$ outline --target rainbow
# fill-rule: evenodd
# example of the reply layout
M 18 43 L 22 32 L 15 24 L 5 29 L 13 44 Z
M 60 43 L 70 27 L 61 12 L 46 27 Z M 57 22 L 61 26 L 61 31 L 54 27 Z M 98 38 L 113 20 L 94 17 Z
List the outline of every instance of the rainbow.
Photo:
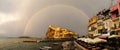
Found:
M 67 5 L 50 5 L 52 6 L 48 6 L 42 9 L 41 9 L 30 18 L 27 23 L 24 29 L 24 31 L 23 35 L 25 35 L 30 31 L 28 31 L 30 28 L 30 24 L 33 24 L 31 22 L 36 19 L 33 18 L 37 17 L 39 16 L 35 16 L 39 14 L 39 15 L 43 12 L 48 10 L 49 9 L 56 7 L 63 7 L 68 8 L 75 11 L 80 13 L 80 15 L 81 13 L 83 18 L 83 16 L 87 19 L 89 19 L 89 17 L 81 10 L 75 7 Z

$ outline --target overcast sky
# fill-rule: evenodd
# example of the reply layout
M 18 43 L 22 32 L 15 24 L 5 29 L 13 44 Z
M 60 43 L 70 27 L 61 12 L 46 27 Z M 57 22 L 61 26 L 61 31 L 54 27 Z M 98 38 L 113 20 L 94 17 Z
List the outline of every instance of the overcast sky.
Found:
M 80 35 L 86 35 L 87 33 L 87 27 L 88 19 L 95 15 L 97 12 L 103 9 L 108 8 L 111 6 L 111 0 L 0 0 L 0 34 L 1 38 L 3 36 L 15 37 L 25 35 L 36 37 L 44 37 L 48 28 L 49 25 L 53 25 L 58 26 L 65 28 L 66 28 L 79 34 Z M 116 2 L 116 0 L 113 1 Z

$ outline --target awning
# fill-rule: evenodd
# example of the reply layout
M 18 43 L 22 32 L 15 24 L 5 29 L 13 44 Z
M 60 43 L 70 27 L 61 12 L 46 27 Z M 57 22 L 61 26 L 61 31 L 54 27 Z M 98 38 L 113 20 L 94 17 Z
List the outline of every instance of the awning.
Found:
M 117 6 L 119 5 L 117 4 L 115 5 L 114 6 L 110 8 L 110 12 L 113 12 L 119 8 Z

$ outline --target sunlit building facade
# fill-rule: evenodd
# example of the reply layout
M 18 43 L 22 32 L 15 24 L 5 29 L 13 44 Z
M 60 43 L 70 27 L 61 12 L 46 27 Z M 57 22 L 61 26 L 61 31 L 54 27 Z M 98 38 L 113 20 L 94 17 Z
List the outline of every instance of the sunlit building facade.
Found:
M 76 38 L 77 36 L 77 34 L 66 29 L 59 27 L 52 26 L 50 25 L 48 29 L 48 32 L 46 34 L 46 38 Z

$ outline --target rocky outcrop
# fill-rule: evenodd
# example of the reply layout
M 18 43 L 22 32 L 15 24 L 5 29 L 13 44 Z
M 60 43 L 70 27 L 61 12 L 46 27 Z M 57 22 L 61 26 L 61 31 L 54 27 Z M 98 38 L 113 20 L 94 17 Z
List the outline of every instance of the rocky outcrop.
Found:
M 77 37 L 77 34 L 74 32 L 70 31 L 70 30 L 59 27 L 53 26 L 50 25 L 46 34 L 46 38 L 73 38 Z

